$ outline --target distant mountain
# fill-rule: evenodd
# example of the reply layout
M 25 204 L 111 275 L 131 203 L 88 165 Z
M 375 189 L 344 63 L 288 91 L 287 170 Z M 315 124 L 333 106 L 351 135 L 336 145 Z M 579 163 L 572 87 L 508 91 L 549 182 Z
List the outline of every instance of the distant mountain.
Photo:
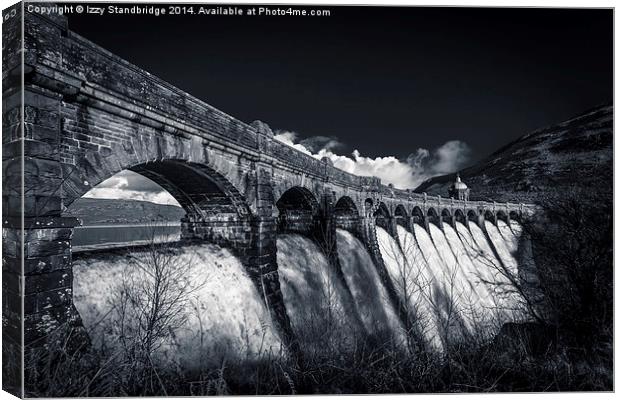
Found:
M 83 221 L 83 225 L 114 224 L 134 224 L 155 221 L 162 221 L 179 222 L 181 218 L 185 215 L 185 211 L 181 208 L 177 206 L 157 204 L 145 201 L 131 200 L 108 199 L 80 198 L 70 205 L 64 215 L 77 217 Z
M 495 200 L 501 202 L 535 202 L 544 198 L 545 194 L 556 194 L 575 187 L 594 191 L 605 196 L 612 194 L 613 186 L 613 105 L 606 105 L 595 108 L 562 123 L 537 130 L 521 137 L 497 150 L 486 159 L 473 166 L 460 171 L 461 178 L 471 189 L 470 199 L 475 200 Z M 415 191 L 436 195 L 447 196 L 448 190 L 455 178 L 455 173 L 431 178 L 420 185 Z

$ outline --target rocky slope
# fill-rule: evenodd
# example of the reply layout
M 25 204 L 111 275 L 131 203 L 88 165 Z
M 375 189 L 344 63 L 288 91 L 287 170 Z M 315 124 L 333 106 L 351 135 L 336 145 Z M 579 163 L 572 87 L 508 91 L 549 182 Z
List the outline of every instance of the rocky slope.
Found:
M 163 221 L 178 222 L 185 214 L 184 210 L 177 206 L 157 204 L 145 201 L 112 199 L 80 198 L 68 207 L 64 215 L 77 217 L 83 221 L 83 225 L 127 224 L 136 224 L 154 221 Z
M 538 202 L 550 194 L 555 194 L 575 188 L 591 190 L 604 195 L 611 195 L 613 188 L 613 105 L 605 105 L 590 110 L 576 117 L 559 124 L 540 129 L 525 135 L 497 150 L 486 159 L 460 172 L 462 179 L 471 189 L 470 199 L 475 200 L 488 200 L 518 202 Z M 448 189 L 455 178 L 455 173 L 431 178 L 420 185 L 415 191 L 436 195 L 447 196 Z

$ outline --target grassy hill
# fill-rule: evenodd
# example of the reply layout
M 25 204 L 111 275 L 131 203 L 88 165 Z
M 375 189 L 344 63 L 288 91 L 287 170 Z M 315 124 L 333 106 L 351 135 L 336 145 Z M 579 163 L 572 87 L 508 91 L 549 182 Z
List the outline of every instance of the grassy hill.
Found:
M 613 105 L 606 105 L 595 108 L 567 121 L 531 132 L 497 150 L 487 158 L 473 166 L 460 171 L 463 181 L 471 188 L 471 200 L 489 200 L 519 202 L 538 202 L 547 195 L 574 188 L 590 190 L 606 195 L 612 195 L 613 173 Z M 431 178 L 420 185 L 415 191 L 436 195 L 447 196 L 448 189 L 455 178 L 455 173 Z
M 79 218 L 83 221 L 83 225 L 116 224 L 135 224 L 156 221 L 163 221 L 178 222 L 185 214 L 184 210 L 180 207 L 169 205 L 163 205 L 145 201 L 112 199 L 79 198 L 65 211 L 65 215 Z

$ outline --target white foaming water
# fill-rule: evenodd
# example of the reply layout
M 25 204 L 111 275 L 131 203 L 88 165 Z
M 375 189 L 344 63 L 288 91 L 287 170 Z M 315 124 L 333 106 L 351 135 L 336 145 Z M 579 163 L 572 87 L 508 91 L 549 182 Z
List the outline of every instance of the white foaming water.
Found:
M 510 220 L 510 228 L 516 237 L 520 238 L 522 234 L 523 229 L 519 222 L 518 222 L 514 220 Z
M 414 233 L 420 249 L 432 275 L 436 283 L 442 280 L 446 269 L 440 256 L 437 251 L 433 242 L 427 231 L 421 226 L 417 224 L 414 224 Z
M 435 310 L 433 304 L 432 305 L 434 277 L 427 264 L 420 250 L 413 234 L 409 232 L 401 226 L 397 226 L 397 230 L 400 243 L 408 263 L 396 270 L 388 269 L 390 276 L 401 298 L 406 297 L 402 300 L 409 300 L 410 306 L 415 313 L 415 319 L 417 327 L 425 341 L 430 345 L 432 349 L 443 350 L 440 333 L 435 318 Z
M 515 254 L 518 249 L 518 239 L 519 239 L 511 229 L 511 227 L 507 225 L 504 221 L 498 219 L 497 224 L 497 228 L 503 239 L 503 240 L 511 254 Z
M 463 291 L 461 294 L 464 318 L 474 327 L 484 319 L 484 316 L 488 311 L 484 308 L 493 306 L 493 301 L 490 294 L 485 285 L 478 277 L 478 272 L 471 258 L 459 236 L 453 227 L 444 223 L 443 226 L 446 239 L 450 246 L 455 258 L 458 262 L 461 273 L 458 275 L 459 279 L 463 279 Z
M 181 311 L 185 320 L 179 328 L 169 331 L 155 355 L 158 360 L 165 362 L 178 362 L 189 369 L 221 364 L 222 359 L 256 360 L 265 357 L 282 354 L 282 344 L 271 322 L 270 316 L 255 286 L 250 279 L 240 261 L 227 250 L 214 245 L 206 244 L 166 250 L 171 252 L 170 261 L 187 273 L 182 279 L 189 293 Z M 134 260 L 144 260 L 150 256 L 143 251 L 135 250 L 126 255 L 108 254 L 75 260 L 73 265 L 74 277 L 74 303 L 79 312 L 95 346 L 114 349 L 119 340 L 120 329 L 119 300 L 123 287 L 134 285 L 134 290 L 140 290 L 142 282 L 148 282 L 150 277 Z
M 515 243 L 508 244 L 503 236 L 495 225 L 489 221 L 485 221 L 485 227 L 492 243 L 499 256 L 502 263 L 511 273 L 516 274 L 518 266 L 517 267 L 517 262 L 510 249 L 510 247 L 514 247 L 516 251 L 517 244 Z
M 443 342 L 450 336 L 451 326 L 449 315 L 451 309 L 449 300 L 446 292 L 445 283 L 447 279 L 447 269 L 436 248 L 428 232 L 420 225 L 414 223 L 414 233 L 420 249 L 428 267 L 430 283 L 430 295 L 428 299 L 429 303 L 440 338 Z
M 397 315 L 391 305 L 386 291 L 381 281 L 375 266 L 365 246 L 348 231 L 337 229 L 337 244 L 340 264 L 348 286 L 354 300 L 357 311 L 367 332 L 379 336 L 387 335 L 396 340 L 401 340 L 402 325 Z
M 441 259 L 446 268 L 444 271 L 445 286 L 454 296 L 454 300 L 460 303 L 464 300 L 463 295 L 468 289 L 463 266 L 461 260 L 457 260 L 443 231 L 434 224 L 430 224 L 431 237 Z M 452 230 L 450 226 L 442 222 L 442 228 L 445 230 Z
M 277 258 L 280 283 L 284 300 L 293 329 L 305 348 L 315 351 L 320 351 L 327 341 L 333 344 L 338 341 L 337 345 L 349 346 L 353 344 L 361 329 L 354 314 L 350 311 L 353 307 L 349 300 L 344 286 L 320 248 L 311 240 L 299 234 L 279 234 L 277 240 Z

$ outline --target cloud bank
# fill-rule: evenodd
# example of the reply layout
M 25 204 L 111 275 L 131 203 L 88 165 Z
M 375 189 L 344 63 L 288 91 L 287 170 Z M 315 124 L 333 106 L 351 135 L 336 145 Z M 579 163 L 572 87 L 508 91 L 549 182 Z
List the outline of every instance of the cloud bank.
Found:
M 159 204 L 180 206 L 179 204 L 170 194 L 157 184 L 144 176 L 128 170 L 124 170 L 97 185 L 83 196 L 87 198 L 98 198 L 113 199 L 136 200 L 147 201 Z
M 361 155 L 358 150 L 354 150 L 350 156 L 340 155 L 334 152 L 343 146 L 337 138 L 320 136 L 299 140 L 297 133 L 289 131 L 281 131 L 274 135 L 276 139 L 318 159 L 325 157 L 329 158 L 336 167 L 353 174 L 363 176 L 378 176 L 384 184 L 393 184 L 396 188 L 405 189 L 409 188 L 414 189 L 427 179 L 434 176 L 455 172 L 464 166 L 470 159 L 471 150 L 467 144 L 458 140 L 452 140 L 431 151 L 427 149 L 419 148 L 405 160 L 401 160 L 394 156 L 378 157 L 373 158 Z

